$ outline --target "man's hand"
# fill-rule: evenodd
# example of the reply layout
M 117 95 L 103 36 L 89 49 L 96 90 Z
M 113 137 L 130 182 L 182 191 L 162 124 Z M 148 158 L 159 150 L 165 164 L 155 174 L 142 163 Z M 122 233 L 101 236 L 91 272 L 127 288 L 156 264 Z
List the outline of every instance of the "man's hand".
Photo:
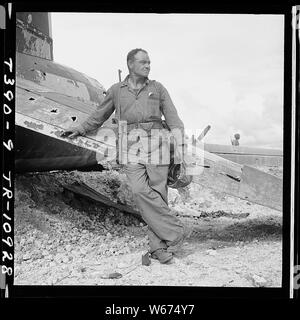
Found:
M 82 135 L 79 129 L 75 128 L 71 128 L 69 129 L 68 129 L 61 134 L 61 137 L 66 138 L 74 139 L 75 138 L 78 136 Z

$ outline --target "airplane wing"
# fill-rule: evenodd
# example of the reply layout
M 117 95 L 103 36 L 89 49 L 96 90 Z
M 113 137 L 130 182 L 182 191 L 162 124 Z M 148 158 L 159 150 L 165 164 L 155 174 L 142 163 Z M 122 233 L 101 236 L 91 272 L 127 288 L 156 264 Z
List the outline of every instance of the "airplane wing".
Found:
M 102 147 L 89 149 L 79 143 L 76 145 L 66 142 L 66 139 L 60 139 L 59 134 L 64 130 L 83 121 L 97 106 L 89 101 L 82 101 L 74 97 L 57 92 L 52 89 L 35 82 L 17 77 L 16 94 L 16 162 L 16 172 L 83 169 L 89 170 L 93 169 L 98 170 L 101 168 L 98 163 L 102 156 Z M 89 143 L 94 146 L 96 142 L 94 141 Z

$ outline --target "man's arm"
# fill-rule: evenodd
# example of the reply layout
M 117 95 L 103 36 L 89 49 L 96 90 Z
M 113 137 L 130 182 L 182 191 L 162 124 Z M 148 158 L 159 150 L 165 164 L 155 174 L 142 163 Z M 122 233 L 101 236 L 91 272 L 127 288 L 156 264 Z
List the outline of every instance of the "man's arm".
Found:
M 73 138 L 77 137 L 79 135 L 84 135 L 89 132 L 94 130 L 99 127 L 108 119 L 115 109 L 114 101 L 113 96 L 113 91 L 112 86 L 108 91 L 103 101 L 97 108 L 84 122 L 77 126 L 69 129 L 63 132 L 62 137 L 66 137 Z
M 165 118 L 166 122 L 171 130 L 177 128 L 178 128 L 184 131 L 184 125 L 182 121 L 179 117 L 176 109 L 167 90 L 161 83 L 157 82 L 160 93 L 160 106 L 163 114 Z
M 167 124 L 171 130 L 176 142 L 176 150 L 177 156 L 183 159 L 183 154 L 186 149 L 185 136 L 184 125 L 182 121 L 178 115 L 177 111 L 166 88 L 162 84 L 158 83 L 160 92 L 160 104 L 161 110 L 165 118 Z

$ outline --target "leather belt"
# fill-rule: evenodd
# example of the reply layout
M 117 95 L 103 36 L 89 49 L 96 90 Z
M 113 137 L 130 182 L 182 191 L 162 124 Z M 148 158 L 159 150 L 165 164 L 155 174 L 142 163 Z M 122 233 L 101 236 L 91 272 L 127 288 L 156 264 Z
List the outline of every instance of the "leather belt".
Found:
M 160 119 L 153 119 L 155 120 L 147 121 L 139 122 L 127 123 L 127 125 L 132 127 L 135 128 L 140 128 L 140 125 L 151 123 L 162 123 L 162 120 Z

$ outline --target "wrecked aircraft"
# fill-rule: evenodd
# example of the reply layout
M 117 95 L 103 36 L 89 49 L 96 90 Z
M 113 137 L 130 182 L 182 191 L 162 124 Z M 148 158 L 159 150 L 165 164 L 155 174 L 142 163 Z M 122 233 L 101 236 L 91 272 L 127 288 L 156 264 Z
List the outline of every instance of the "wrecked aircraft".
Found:
M 54 62 L 53 57 L 53 43 L 51 33 L 51 14 L 43 12 L 19 12 L 16 16 L 16 46 L 17 50 L 16 57 L 17 66 L 16 71 L 16 143 L 15 164 L 16 172 L 63 170 L 102 170 L 106 149 L 116 147 L 97 140 L 95 133 L 72 140 L 60 137 L 62 131 L 83 121 L 103 101 L 105 94 L 105 89 L 98 81 L 72 69 Z M 248 165 L 256 164 L 260 160 L 264 165 L 272 158 L 273 163 L 282 165 L 282 151 L 271 152 L 264 150 L 242 147 L 233 150 L 232 146 L 206 145 L 199 143 L 194 148 L 202 148 L 204 160 L 194 157 L 196 166 L 200 165 L 203 169 L 201 175 L 194 175 L 193 181 L 218 191 L 265 206 L 282 211 L 282 180 Z M 103 126 L 111 126 L 111 118 Z
M 83 168 L 89 170 L 101 170 L 96 159 L 96 153 L 87 149 L 71 144 L 64 140 L 59 140 L 49 132 L 55 128 L 66 128 L 85 119 L 104 99 L 105 89 L 98 81 L 68 67 L 53 62 L 53 44 L 51 33 L 50 13 L 38 12 L 18 12 L 16 16 L 16 115 L 16 159 L 15 164 L 16 172 L 37 171 L 42 171 Z

